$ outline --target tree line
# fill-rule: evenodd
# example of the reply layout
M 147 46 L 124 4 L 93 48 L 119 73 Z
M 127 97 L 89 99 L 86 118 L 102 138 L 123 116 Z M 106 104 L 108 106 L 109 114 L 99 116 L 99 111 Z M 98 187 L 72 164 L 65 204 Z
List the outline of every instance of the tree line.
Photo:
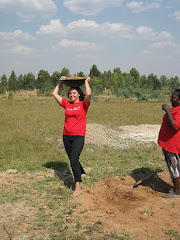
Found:
M 90 70 L 90 76 L 93 80 L 91 84 L 94 93 L 98 95 L 104 91 L 108 92 L 115 95 L 120 96 L 128 97 L 133 95 L 143 100 L 143 95 L 145 99 L 145 95 L 141 94 L 150 92 L 156 94 L 163 90 L 172 91 L 177 88 L 180 88 L 180 80 L 178 76 L 168 78 L 167 76 L 163 75 L 159 78 L 154 74 L 152 73 L 147 76 L 145 75 L 140 75 L 139 71 L 135 68 L 132 68 L 129 73 L 122 72 L 119 67 L 113 69 L 113 71 L 107 70 L 109 71 L 100 72 L 95 64 L 93 64 Z M 18 78 L 13 70 L 9 78 L 4 74 L 1 76 L 0 83 L 0 94 L 4 93 L 7 91 L 30 90 L 37 89 L 38 94 L 46 94 L 51 93 L 52 89 L 57 85 L 61 76 L 70 76 L 70 71 L 65 66 L 60 72 L 56 71 L 51 75 L 45 70 L 40 70 L 36 78 L 34 74 L 30 72 L 30 73 L 24 75 L 20 74 Z M 73 75 L 84 76 L 84 73 L 81 71 Z

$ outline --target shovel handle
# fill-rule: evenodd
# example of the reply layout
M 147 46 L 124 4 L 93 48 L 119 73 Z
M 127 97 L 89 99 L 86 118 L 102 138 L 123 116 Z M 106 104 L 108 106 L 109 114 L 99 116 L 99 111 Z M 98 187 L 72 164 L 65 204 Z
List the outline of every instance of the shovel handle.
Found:
M 162 172 L 162 170 L 160 169 L 156 169 L 153 173 L 145 177 L 141 180 L 137 181 L 136 183 L 132 185 L 132 188 L 134 188 L 141 184 L 142 182 L 148 179 L 154 175 L 158 172 Z

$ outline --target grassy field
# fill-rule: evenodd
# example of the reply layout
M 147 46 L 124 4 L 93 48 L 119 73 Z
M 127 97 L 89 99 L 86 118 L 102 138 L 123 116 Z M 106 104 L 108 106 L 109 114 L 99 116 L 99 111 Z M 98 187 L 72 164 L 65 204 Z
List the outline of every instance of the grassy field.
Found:
M 24 173 L 31 171 L 38 174 L 41 171 L 46 171 L 50 168 L 60 170 L 69 168 L 69 162 L 65 153 L 60 145 L 60 141 L 63 127 L 64 113 L 52 97 L 38 97 L 34 94 L 16 93 L 13 99 L 0 98 L 0 170 L 4 171 L 8 169 L 16 169 L 20 172 Z M 9 202 L 17 202 L 25 197 L 26 204 L 32 206 L 28 201 L 30 195 L 34 194 L 34 198 L 43 200 L 49 210 L 49 213 L 39 210 L 33 224 L 38 228 L 43 230 L 47 228 L 52 240 L 55 239 L 84 239 L 83 234 L 78 232 L 78 225 L 80 220 L 76 218 L 75 231 L 67 225 L 63 225 L 63 219 L 66 215 L 70 215 L 76 207 L 66 201 L 71 197 L 71 189 L 62 188 L 63 198 L 56 197 L 51 199 L 52 191 L 57 190 L 57 185 L 63 186 L 63 182 L 59 183 L 59 179 L 55 177 L 30 185 L 27 190 L 24 186 L 17 187 L 18 191 L 12 190 L 8 191 L 0 195 L 0 203 Z M 81 162 L 85 168 L 94 169 L 88 173 L 89 177 L 84 179 L 85 184 L 90 185 L 99 180 L 106 179 L 109 175 L 113 175 L 121 177 L 129 174 L 136 168 L 141 167 L 154 169 L 158 167 L 165 167 L 160 149 L 155 145 L 146 146 L 144 145 L 126 150 L 114 149 L 112 148 L 100 149 L 96 146 L 85 146 L 81 158 Z M 92 102 L 87 117 L 87 123 L 94 123 L 103 124 L 112 126 L 147 124 L 160 124 L 163 114 L 161 110 L 161 106 L 163 102 L 158 101 L 138 102 L 132 99 L 127 100 L 114 98 L 105 98 L 101 97 L 98 102 Z M 131 239 L 126 236 L 119 238 L 116 236 L 110 238 L 105 233 L 103 239 Z M 41 199 L 40 194 L 47 191 L 50 187 L 52 189 Z M 61 214 L 57 212 L 57 208 L 61 208 Z M 60 231 L 62 238 L 57 238 Z M 54 211 L 54 216 L 51 215 Z
M 19 170 L 38 170 L 43 168 L 43 164 L 54 161 L 54 162 L 67 160 L 65 156 L 64 152 L 58 150 L 58 140 L 61 138 L 63 126 L 64 114 L 63 110 L 55 101 L 52 97 L 37 97 L 34 95 L 17 95 L 11 101 L 4 98 L 0 98 L 0 133 L 1 131 L 0 140 L 1 151 L 0 154 L 0 169 L 3 170 L 10 168 L 15 168 Z M 103 99 L 98 102 L 93 102 L 89 110 L 87 118 L 87 123 L 95 123 L 113 126 L 146 124 L 161 124 L 162 114 L 161 108 L 162 102 L 157 102 L 153 101 L 149 102 L 139 102 L 131 100 L 116 99 Z

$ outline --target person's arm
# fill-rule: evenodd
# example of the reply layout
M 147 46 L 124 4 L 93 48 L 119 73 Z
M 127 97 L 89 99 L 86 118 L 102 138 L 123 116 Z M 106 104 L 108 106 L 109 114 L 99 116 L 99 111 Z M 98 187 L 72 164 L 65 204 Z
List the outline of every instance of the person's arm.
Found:
M 63 96 L 59 95 L 59 91 L 61 90 L 63 85 L 63 81 L 60 81 L 60 82 L 55 88 L 52 93 L 53 97 L 54 97 L 60 105 L 62 102 L 62 97 Z M 66 78 L 64 76 L 59 79 L 62 80 Z
M 85 84 L 86 94 L 84 100 L 85 104 L 88 105 L 90 104 L 91 97 L 92 93 L 89 83 L 91 79 L 90 77 L 87 77 L 86 81 L 85 79 Z
M 172 130 L 176 130 L 176 128 L 174 126 L 173 122 L 174 120 L 171 113 L 169 106 L 166 104 L 165 103 L 162 107 L 162 111 L 163 110 L 166 112 L 168 120 L 169 125 Z

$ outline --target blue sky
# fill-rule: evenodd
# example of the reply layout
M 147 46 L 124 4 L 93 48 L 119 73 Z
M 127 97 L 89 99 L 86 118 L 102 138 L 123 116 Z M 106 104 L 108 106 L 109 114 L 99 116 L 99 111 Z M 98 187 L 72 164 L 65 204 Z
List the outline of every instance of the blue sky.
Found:
M 93 63 L 97 65 L 98 69 L 102 72 L 119 67 L 122 72 L 129 72 L 134 66 L 141 74 L 147 74 L 154 73 L 159 77 L 163 74 L 169 77 L 174 76 L 180 76 L 180 0 L 88 0 L 0 0 L 0 76 L 5 73 L 8 77 L 13 69 L 17 75 L 31 72 L 36 75 L 42 69 L 47 70 L 51 74 L 55 71 L 61 71 L 63 67 L 68 68 L 72 74 L 82 71 L 87 75 Z

